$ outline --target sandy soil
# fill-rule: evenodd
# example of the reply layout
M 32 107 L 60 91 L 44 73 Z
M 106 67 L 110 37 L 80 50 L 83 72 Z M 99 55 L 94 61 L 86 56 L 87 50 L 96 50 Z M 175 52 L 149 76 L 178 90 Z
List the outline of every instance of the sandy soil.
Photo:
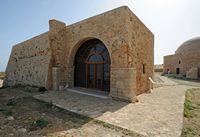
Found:
M 35 88 L 31 88 L 28 87 L 24 88 L 8 88 L 0 89 L 0 137 L 34 137 L 47 136 L 54 137 L 58 136 L 63 137 L 118 137 L 125 137 L 134 136 L 133 134 L 129 134 L 129 132 L 109 127 L 104 125 L 104 126 L 93 121 L 92 119 L 69 112 L 58 108 L 46 103 L 40 102 L 32 98 L 32 96 L 38 94 L 42 94 Z M 33 122 L 39 119 L 45 120 L 49 122 L 46 127 L 33 129 Z
M 3 85 L 3 81 L 4 80 L 0 79 L 0 89 Z

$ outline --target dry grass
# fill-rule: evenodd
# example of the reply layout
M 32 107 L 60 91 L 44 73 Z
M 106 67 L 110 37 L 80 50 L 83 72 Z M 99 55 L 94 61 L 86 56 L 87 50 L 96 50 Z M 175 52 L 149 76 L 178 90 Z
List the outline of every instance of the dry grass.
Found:
M 200 89 L 198 88 L 193 88 L 195 89 L 191 89 L 186 92 L 186 97 L 184 107 L 184 123 L 181 137 L 199 137 L 200 135 L 200 103 Z

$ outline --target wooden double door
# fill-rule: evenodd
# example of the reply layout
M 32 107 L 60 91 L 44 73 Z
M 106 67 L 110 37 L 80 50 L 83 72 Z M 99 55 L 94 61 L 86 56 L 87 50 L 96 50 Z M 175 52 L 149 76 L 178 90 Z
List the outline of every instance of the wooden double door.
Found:
M 87 88 L 89 88 L 103 90 L 103 74 L 104 74 L 103 70 L 104 66 L 103 68 L 104 64 L 102 63 L 87 63 L 86 66 L 86 84 Z
M 96 89 L 108 92 L 110 91 L 110 65 L 111 63 L 109 53 L 107 49 L 103 43 L 100 40 L 96 39 L 92 39 L 83 43 L 78 50 L 75 56 L 74 65 L 75 66 L 74 71 L 74 86 L 76 87 L 80 87 Z

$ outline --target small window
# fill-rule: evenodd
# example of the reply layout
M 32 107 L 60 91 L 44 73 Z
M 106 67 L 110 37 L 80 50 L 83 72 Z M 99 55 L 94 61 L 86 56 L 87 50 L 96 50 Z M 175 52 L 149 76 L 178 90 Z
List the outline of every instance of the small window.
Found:
M 181 64 L 181 60 L 179 60 L 179 64 Z
M 146 65 L 144 63 L 143 66 L 143 74 L 147 73 L 144 71 L 146 71 L 145 68 L 146 70 Z

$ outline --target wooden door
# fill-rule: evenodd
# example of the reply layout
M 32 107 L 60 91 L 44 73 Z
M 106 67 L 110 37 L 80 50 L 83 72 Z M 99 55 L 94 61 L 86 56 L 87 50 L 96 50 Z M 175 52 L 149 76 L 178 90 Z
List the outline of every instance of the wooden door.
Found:
M 87 66 L 86 71 L 87 71 L 86 75 L 88 76 L 86 76 L 87 80 L 86 78 L 87 84 L 87 88 L 89 88 L 103 90 L 103 63 L 88 63 Z

